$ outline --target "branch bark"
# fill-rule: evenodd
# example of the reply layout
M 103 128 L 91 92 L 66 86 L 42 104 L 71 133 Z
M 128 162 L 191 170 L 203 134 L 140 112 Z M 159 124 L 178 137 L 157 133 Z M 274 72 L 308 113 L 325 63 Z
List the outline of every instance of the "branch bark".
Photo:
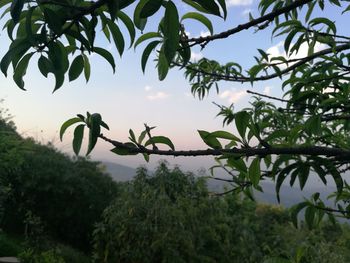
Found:
M 193 43 L 190 45 L 195 45 L 203 43 L 207 43 L 214 40 L 219 39 L 223 39 L 235 34 L 241 31 L 246 30 L 250 28 L 258 25 L 265 22 L 272 21 L 277 17 L 288 12 L 304 5 L 308 3 L 314 1 L 312 0 L 296 0 L 296 1 L 289 5 L 280 9 L 278 9 L 258 18 L 250 21 L 250 22 L 243 24 L 239 25 L 236 27 L 218 34 L 213 35 L 204 37 L 194 38 L 190 38 L 186 40 L 183 41 L 186 43 Z
M 319 156 L 335 157 L 344 160 L 348 160 L 350 163 L 350 150 L 343 149 L 339 148 L 325 147 L 319 146 L 304 146 L 284 147 L 280 147 L 272 146 L 269 148 L 256 148 L 252 147 L 246 148 L 218 149 L 189 150 L 170 150 L 148 149 L 144 147 L 138 148 L 131 147 L 121 142 L 109 139 L 102 134 L 101 133 L 100 138 L 116 147 L 124 148 L 130 150 L 130 153 L 144 153 L 150 155 L 172 156 L 176 157 L 183 156 L 219 156 L 225 154 L 234 154 L 244 156 L 255 156 L 278 155 L 296 155 Z

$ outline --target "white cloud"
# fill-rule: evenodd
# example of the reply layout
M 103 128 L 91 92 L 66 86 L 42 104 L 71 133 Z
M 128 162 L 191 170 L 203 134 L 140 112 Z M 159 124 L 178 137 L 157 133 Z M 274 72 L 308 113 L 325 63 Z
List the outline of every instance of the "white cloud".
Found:
M 266 53 L 269 54 L 269 58 L 274 57 L 282 56 L 286 58 L 287 59 L 295 59 L 307 57 L 309 47 L 307 43 L 305 42 L 301 45 L 297 53 L 294 52 L 288 57 L 285 51 L 284 50 L 284 42 L 282 41 L 280 42 L 274 46 L 273 46 L 266 50 Z M 328 47 L 324 44 L 317 42 L 316 43 L 314 48 L 314 52 L 318 52 Z M 284 64 L 279 67 L 283 69 L 287 67 L 288 66 Z M 291 46 L 294 44 L 292 42 Z M 289 63 L 292 64 L 294 63 Z
M 147 85 L 144 87 L 145 92 L 146 91 L 147 92 L 153 89 L 151 86 Z
M 205 37 L 210 36 L 210 32 L 208 31 L 201 31 L 200 34 L 201 37 Z
M 253 2 L 253 0 L 226 0 L 226 3 L 227 7 L 238 6 L 247 6 L 252 4 Z
M 198 52 L 191 52 L 191 60 L 192 62 L 196 62 L 200 60 L 202 57 L 203 59 L 203 54 L 200 52 L 196 53 Z
M 287 56 L 284 50 L 284 42 L 282 41 L 280 42 L 274 46 L 271 47 L 265 52 L 271 55 L 271 57 L 282 56 L 286 57 L 287 59 Z M 309 47 L 307 43 L 305 41 L 300 47 L 298 51 L 298 53 L 293 52 L 293 54 L 289 56 L 290 59 L 301 58 L 306 57 L 308 52 Z M 314 52 L 318 52 L 328 47 L 324 44 L 318 42 L 315 44 L 314 51 Z M 292 46 L 294 43 L 291 44 L 291 45 Z
M 247 94 L 246 90 L 241 90 L 237 91 L 236 89 L 231 89 L 233 90 L 227 90 L 220 93 L 219 96 L 222 99 L 226 99 L 231 103 L 235 103 L 239 101 L 246 96 L 247 96 Z
M 159 100 L 168 98 L 170 95 L 164 92 L 158 92 L 154 94 L 152 94 L 147 96 L 147 99 L 152 100 Z
M 271 87 L 270 86 L 266 86 L 263 91 L 263 92 L 265 95 L 269 95 L 271 91 Z

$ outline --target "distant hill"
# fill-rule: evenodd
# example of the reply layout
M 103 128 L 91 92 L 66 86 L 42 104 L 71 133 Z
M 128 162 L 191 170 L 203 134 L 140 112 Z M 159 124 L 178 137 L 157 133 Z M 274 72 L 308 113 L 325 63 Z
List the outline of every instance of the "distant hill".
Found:
M 286 207 L 290 207 L 295 204 L 304 200 L 304 197 L 309 198 L 314 192 L 319 192 L 325 201 L 326 204 L 332 206 L 331 202 L 326 200 L 326 197 L 333 192 L 336 191 L 336 188 L 332 186 L 323 187 L 316 187 L 312 188 L 305 187 L 303 191 L 296 187 L 291 187 L 288 185 L 282 185 L 280 191 L 280 198 L 281 202 L 280 204 Z M 273 204 L 278 204 L 275 188 L 275 184 L 272 182 L 262 182 L 261 186 L 263 189 L 263 193 L 257 191 L 256 190 L 254 194 L 257 201 L 264 203 Z M 218 192 L 223 192 L 225 188 L 230 189 L 230 185 L 222 181 L 212 179 L 208 179 L 208 187 L 211 191 Z
M 127 166 L 121 165 L 116 163 L 103 161 L 102 164 L 105 168 L 106 170 L 111 176 L 115 181 L 119 182 L 123 182 L 131 180 L 135 177 L 136 173 L 136 169 Z

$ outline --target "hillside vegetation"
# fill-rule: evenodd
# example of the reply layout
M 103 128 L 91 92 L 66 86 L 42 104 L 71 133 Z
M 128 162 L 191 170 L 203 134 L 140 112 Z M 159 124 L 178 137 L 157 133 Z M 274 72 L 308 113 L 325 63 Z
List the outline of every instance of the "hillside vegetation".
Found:
M 185 173 L 178 168 L 170 169 L 166 163 L 160 163 L 155 172 L 151 173 L 144 168 L 138 168 L 136 177 L 131 182 L 117 183 L 102 169 L 100 164 L 83 158 L 72 158 L 58 151 L 51 145 L 42 145 L 29 138 L 23 138 L 16 131 L 15 124 L 3 116 L 0 121 L 0 256 L 19 256 L 24 263 L 119 262 L 294 262 L 306 263 L 317 262 L 350 262 L 350 230 L 348 226 L 329 222 L 321 222 L 316 229 L 310 229 L 302 222 L 297 230 L 290 221 L 289 211 L 279 206 L 262 205 L 235 195 L 218 196 L 209 192 L 206 180 L 189 173 Z

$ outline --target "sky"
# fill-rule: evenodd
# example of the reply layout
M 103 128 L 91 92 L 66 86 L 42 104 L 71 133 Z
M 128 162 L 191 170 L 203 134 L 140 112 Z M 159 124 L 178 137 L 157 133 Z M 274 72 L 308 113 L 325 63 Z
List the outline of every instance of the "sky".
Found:
M 144 128 L 144 123 L 158 127 L 153 131 L 153 135 L 163 135 L 171 138 L 177 149 L 203 149 L 207 148 L 198 135 L 197 130 L 213 131 L 222 129 L 222 119 L 215 117 L 219 110 L 212 102 L 227 106 L 234 102 L 235 109 L 240 109 L 249 105 L 250 96 L 245 92 L 248 89 L 274 96 L 281 96 L 280 82 L 276 80 L 257 84 L 252 87 L 248 84 L 228 83 L 220 83 L 220 91 L 218 95 L 213 89 L 209 96 L 201 101 L 190 94 L 190 86 L 185 79 L 182 71 L 175 69 L 171 70 L 167 78 L 162 83 L 158 80 L 154 62 L 150 58 L 145 74 L 142 73 L 140 62 L 144 44 L 139 48 L 126 50 L 121 59 L 113 46 L 100 36 L 97 40 L 98 45 L 112 50 L 117 62 L 116 74 L 114 74 L 108 63 L 95 55 L 90 56 L 92 69 L 91 79 L 87 84 L 82 75 L 77 81 L 71 82 L 66 81 L 61 89 L 53 94 L 54 80 L 51 75 L 47 80 L 38 71 L 35 58 L 30 64 L 25 81 L 27 91 L 23 91 L 16 87 L 9 71 L 8 79 L 0 73 L 0 98 L 5 99 L 4 107 L 9 109 L 22 136 L 30 136 L 43 143 L 50 141 L 61 151 L 72 154 L 72 128 L 65 135 L 63 142 L 59 141 L 58 131 L 63 122 L 78 113 L 97 112 L 101 114 L 104 120 L 110 127 L 110 131 L 103 132 L 106 136 L 119 141 L 126 141 L 130 127 L 138 135 Z M 193 49 L 192 60 L 199 60 L 202 56 L 222 62 L 237 61 L 247 68 L 254 64 L 253 56 L 258 55 L 257 47 L 276 55 L 283 55 L 283 43 L 281 39 L 271 39 L 270 29 L 255 33 L 253 28 L 227 39 L 208 44 L 204 50 L 197 48 Z M 249 21 L 248 14 L 258 15 L 257 0 L 227 0 L 229 14 L 226 21 L 213 17 L 214 34 Z M 96 160 L 106 160 L 134 167 L 145 164 L 142 156 L 130 157 L 121 157 L 109 152 L 112 146 L 100 140 L 90 158 Z M 207 168 L 214 164 L 213 157 L 171 158 L 166 158 L 170 163 L 177 164 L 188 170 L 195 170 L 201 167 Z M 208 34 L 207 29 L 197 22 L 185 21 L 186 29 L 192 37 Z M 6 52 L 9 44 L 6 31 L 2 31 L 0 38 L 0 57 Z M 158 14 L 147 26 L 145 32 L 150 31 L 157 26 Z M 339 19 L 341 23 L 346 23 L 346 17 L 341 17 L 331 10 L 329 14 Z M 154 167 L 161 158 L 152 156 L 149 166 Z M 191 10 L 186 5 L 179 5 L 182 14 Z M 228 126 L 226 130 L 234 132 L 233 126 Z

